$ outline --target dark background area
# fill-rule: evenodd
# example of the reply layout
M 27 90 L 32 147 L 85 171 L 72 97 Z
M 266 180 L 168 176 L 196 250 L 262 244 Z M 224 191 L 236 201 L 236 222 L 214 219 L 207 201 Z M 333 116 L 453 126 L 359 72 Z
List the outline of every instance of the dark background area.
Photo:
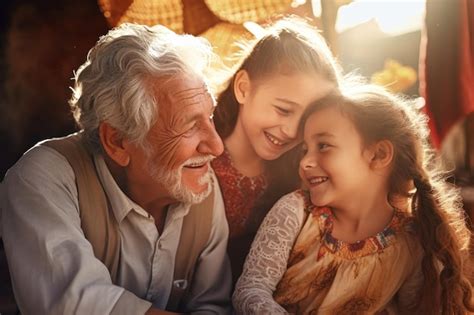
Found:
M 43 0 L 39 1 L 27 0 L 1 0 L 0 51 L 0 147 L 2 148 L 0 158 L 0 180 L 5 172 L 21 155 L 26 150 L 37 142 L 48 137 L 65 135 L 75 129 L 74 122 L 70 114 L 67 102 L 71 94 L 69 88 L 72 84 L 73 70 L 78 68 L 85 60 L 87 52 L 108 28 L 95 0 Z
M 101 35 L 105 34 L 109 28 L 95 0 L 2 0 L 0 4 L 0 148 L 0 181 L 11 165 L 29 148 L 39 141 L 48 138 L 66 135 L 76 129 L 67 102 L 71 95 L 69 87 L 73 85 L 73 73 L 85 60 L 88 51 Z M 392 58 L 417 70 L 420 32 L 410 33 L 395 37 L 391 37 L 381 32 L 374 22 L 369 22 L 346 31 L 339 35 L 339 60 L 347 72 L 355 69 L 361 74 L 369 77 L 373 72 L 382 70 L 386 59 Z M 418 95 L 418 84 L 407 91 L 408 95 Z

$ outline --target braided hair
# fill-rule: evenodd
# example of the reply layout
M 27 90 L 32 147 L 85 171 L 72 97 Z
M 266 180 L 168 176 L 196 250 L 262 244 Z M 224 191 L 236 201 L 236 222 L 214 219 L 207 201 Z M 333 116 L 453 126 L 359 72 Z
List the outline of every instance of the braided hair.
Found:
M 466 253 L 468 254 L 470 236 L 458 189 L 448 183 L 435 153 L 430 146 L 426 115 L 419 111 L 412 102 L 393 95 L 382 88 L 370 85 L 357 84 L 345 87 L 317 101 L 308 107 L 301 121 L 301 129 L 309 115 L 324 108 L 336 107 L 353 121 L 366 145 L 386 139 L 393 144 L 394 150 L 391 173 L 388 179 L 389 193 L 388 200 L 393 204 L 399 196 L 413 197 L 411 210 L 417 227 L 417 234 L 424 253 L 421 265 L 424 277 L 424 281 L 418 297 L 417 312 L 421 314 L 464 314 L 468 311 L 474 311 L 472 300 L 472 286 L 464 274 Z M 412 187 L 416 188 L 414 195 L 410 191 Z

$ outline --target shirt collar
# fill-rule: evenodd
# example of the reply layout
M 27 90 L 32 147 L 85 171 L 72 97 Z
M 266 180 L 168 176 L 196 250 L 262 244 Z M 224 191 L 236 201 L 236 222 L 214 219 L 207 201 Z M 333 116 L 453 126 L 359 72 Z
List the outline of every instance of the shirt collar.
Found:
M 94 161 L 97 171 L 98 175 L 111 206 L 116 219 L 119 223 L 127 216 L 130 211 L 134 210 L 145 217 L 149 217 L 149 214 L 143 209 L 129 198 L 119 187 L 109 170 L 104 160 L 102 155 L 98 154 L 94 154 Z
M 104 160 L 102 155 L 98 154 L 94 154 L 94 161 L 98 175 L 108 199 L 109 199 L 112 209 L 116 219 L 119 223 L 133 210 L 139 214 L 146 217 L 151 217 L 149 213 L 127 196 L 120 188 L 113 177 Z M 166 222 L 184 217 L 189 212 L 190 206 L 189 204 L 177 203 L 170 206 L 169 209 Z

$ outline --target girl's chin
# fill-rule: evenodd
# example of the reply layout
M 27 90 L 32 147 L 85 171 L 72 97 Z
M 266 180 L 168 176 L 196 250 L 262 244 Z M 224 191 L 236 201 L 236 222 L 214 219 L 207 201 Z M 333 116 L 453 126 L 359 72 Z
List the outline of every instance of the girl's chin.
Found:
M 318 207 L 324 207 L 328 206 L 327 202 L 326 202 L 320 198 L 319 198 L 315 196 L 314 198 L 310 192 L 310 196 L 311 202 L 312 204 Z
M 272 143 L 267 139 L 265 137 L 265 143 L 262 143 L 260 150 L 256 151 L 260 157 L 264 160 L 268 160 L 268 161 L 277 159 L 285 153 L 289 151 L 294 146 L 287 144 L 280 146 L 276 145 Z
M 265 150 L 266 151 L 262 151 L 258 154 L 261 159 L 267 161 L 272 161 L 277 159 L 283 154 L 283 150 L 282 152 L 272 152 Z
M 257 151 L 261 159 L 269 161 L 274 160 L 275 160 L 279 158 L 284 154 L 290 150 L 292 148 L 286 145 L 285 146 L 279 147 L 268 147 L 266 148 L 262 147 L 261 150 Z

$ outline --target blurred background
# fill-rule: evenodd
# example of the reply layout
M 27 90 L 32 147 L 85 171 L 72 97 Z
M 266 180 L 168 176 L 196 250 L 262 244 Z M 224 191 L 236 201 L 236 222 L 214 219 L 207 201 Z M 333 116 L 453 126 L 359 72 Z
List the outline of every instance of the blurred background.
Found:
M 2 150 L 0 156 L 0 181 L 8 168 L 29 148 L 42 139 L 66 135 L 76 129 L 68 108 L 73 72 L 84 62 L 88 51 L 98 39 L 112 27 L 124 22 L 135 22 L 151 25 L 160 23 L 179 33 L 188 33 L 207 37 L 227 66 L 232 66 L 231 55 L 237 51 L 236 41 L 255 36 L 259 29 L 258 25 L 274 20 L 284 14 L 294 14 L 309 18 L 321 31 L 346 72 L 355 70 L 375 83 L 383 85 L 396 92 L 416 98 L 430 117 L 433 143 L 443 155 L 456 183 L 465 188 L 466 200 L 474 195 L 470 187 L 474 181 L 474 78 L 474 0 L 238 0 L 2 0 L 0 10 L 0 141 Z

